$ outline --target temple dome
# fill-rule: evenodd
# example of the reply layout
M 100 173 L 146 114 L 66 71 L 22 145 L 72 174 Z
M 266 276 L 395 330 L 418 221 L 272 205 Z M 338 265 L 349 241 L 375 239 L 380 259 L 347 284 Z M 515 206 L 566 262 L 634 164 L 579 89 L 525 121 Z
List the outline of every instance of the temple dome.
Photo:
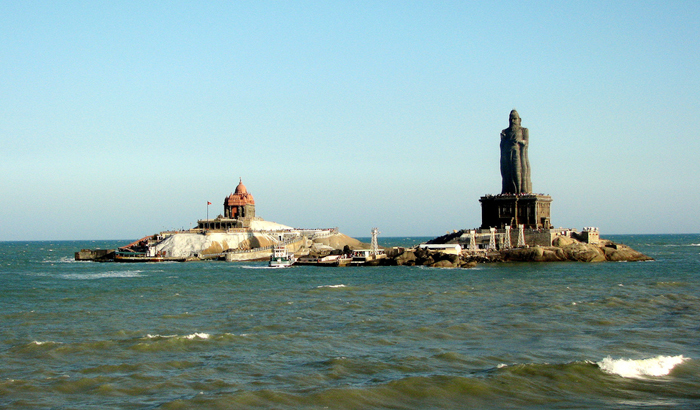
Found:
M 247 194 L 247 189 L 244 184 L 243 186 L 242 179 L 240 179 L 239 183 L 235 190 L 235 194 Z
M 248 193 L 247 188 L 243 184 L 241 180 L 236 188 L 234 193 L 225 198 L 224 205 L 225 207 L 251 205 L 255 204 L 252 194 Z

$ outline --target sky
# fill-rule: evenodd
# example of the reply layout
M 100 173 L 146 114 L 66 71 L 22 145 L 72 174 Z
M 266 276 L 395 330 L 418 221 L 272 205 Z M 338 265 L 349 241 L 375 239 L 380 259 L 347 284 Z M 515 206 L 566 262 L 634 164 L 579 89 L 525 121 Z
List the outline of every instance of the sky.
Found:
M 376 225 L 384 236 L 437 236 L 456 229 L 476 228 L 481 224 L 480 196 L 500 193 L 499 133 L 508 126 L 509 110 L 516 108 L 529 132 L 533 191 L 553 196 L 551 219 L 556 227 L 598 226 L 602 234 L 700 233 L 700 129 L 694 119 L 700 112 L 700 2 L 694 1 L 307 1 L 60 1 L 3 0 L 0 9 L 0 240 L 58 240 L 135 239 L 167 229 L 191 228 L 199 220 L 223 213 L 223 200 L 242 181 L 256 200 L 256 214 L 266 220 L 301 228 L 337 228 L 348 235 L 366 237 Z

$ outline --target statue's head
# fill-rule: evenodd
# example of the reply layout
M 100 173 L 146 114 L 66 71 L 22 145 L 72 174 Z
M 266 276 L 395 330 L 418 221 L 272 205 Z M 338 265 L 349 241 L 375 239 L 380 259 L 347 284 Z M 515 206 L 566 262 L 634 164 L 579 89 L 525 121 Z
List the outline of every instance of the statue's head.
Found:
M 509 123 L 511 127 L 515 127 L 513 126 L 519 127 L 521 124 L 521 119 L 518 113 L 514 108 L 510 113 L 509 119 Z

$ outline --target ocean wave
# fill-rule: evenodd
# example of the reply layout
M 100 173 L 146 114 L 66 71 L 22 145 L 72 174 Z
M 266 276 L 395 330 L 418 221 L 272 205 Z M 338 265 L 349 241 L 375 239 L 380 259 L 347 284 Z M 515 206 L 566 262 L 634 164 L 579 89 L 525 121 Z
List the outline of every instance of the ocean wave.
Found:
M 208 339 L 212 336 L 210 334 L 204 333 L 195 333 L 188 335 L 184 336 L 184 338 L 191 340 L 198 339 Z
M 200 339 L 208 339 L 212 336 L 206 333 L 200 332 L 196 332 L 189 335 L 161 335 L 157 334 L 155 335 L 147 334 L 145 338 L 148 339 L 153 339 L 157 340 L 164 339 L 185 339 L 189 340 Z
M 37 341 L 35 340 L 28 344 L 31 346 L 40 346 L 45 345 L 49 346 L 54 345 L 60 345 L 61 343 L 62 342 L 48 341 Z
M 694 247 L 700 247 L 700 243 L 692 243 L 688 244 L 664 244 L 660 246 L 667 247 L 683 247 L 687 246 Z M 648 246 L 652 246 L 655 244 L 645 244 Z
M 318 288 L 343 288 L 347 286 L 343 284 L 339 284 L 337 285 L 322 285 L 316 287 Z
M 110 278 L 126 278 L 141 277 L 143 272 L 144 271 L 138 270 L 132 271 L 111 271 L 99 273 L 83 274 L 76 273 L 70 274 L 62 274 L 58 276 L 62 278 L 70 280 L 90 280 Z
M 49 258 L 51 259 L 45 259 L 41 262 L 44 263 L 48 263 L 52 264 L 57 263 L 75 263 L 84 262 L 82 261 L 76 261 L 74 257 L 72 257 L 64 256 L 57 259 Z
M 652 358 L 635 360 L 633 359 L 614 359 L 609 356 L 604 359 L 600 362 L 596 363 L 600 369 L 609 374 L 616 374 L 623 377 L 641 379 L 641 378 L 666 376 L 678 365 L 689 359 L 681 355 L 676 356 L 659 356 Z
M 154 335 L 148 334 L 144 337 L 147 339 L 167 339 L 177 337 L 177 335 L 164 335 L 156 334 Z
M 209 333 L 196 332 L 195 333 L 183 335 L 171 335 L 149 334 L 141 338 L 139 342 L 134 345 L 130 346 L 130 349 L 146 352 L 158 352 L 175 351 L 192 346 L 204 346 L 213 340 L 222 339 L 221 337 L 213 337 Z

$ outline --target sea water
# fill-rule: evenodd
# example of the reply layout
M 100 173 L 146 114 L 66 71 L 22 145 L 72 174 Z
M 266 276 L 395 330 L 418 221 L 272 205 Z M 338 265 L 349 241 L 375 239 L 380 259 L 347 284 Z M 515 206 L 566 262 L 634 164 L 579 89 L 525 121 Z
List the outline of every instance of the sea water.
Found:
M 529 263 L 481 264 L 475 269 L 439 269 L 420 267 L 374 267 L 266 269 L 265 263 L 229 263 L 223 262 L 132 264 L 74 262 L 73 253 L 82 248 L 113 248 L 129 241 L 55 242 L 0 242 L 0 407 L 11 409 L 179 409 L 320 408 L 343 409 L 509 408 L 544 409 L 579 408 L 700 408 L 700 235 L 641 235 L 608 237 L 656 258 L 653 262 L 621 263 Z M 421 238 L 380 238 L 383 245 L 413 245 Z

